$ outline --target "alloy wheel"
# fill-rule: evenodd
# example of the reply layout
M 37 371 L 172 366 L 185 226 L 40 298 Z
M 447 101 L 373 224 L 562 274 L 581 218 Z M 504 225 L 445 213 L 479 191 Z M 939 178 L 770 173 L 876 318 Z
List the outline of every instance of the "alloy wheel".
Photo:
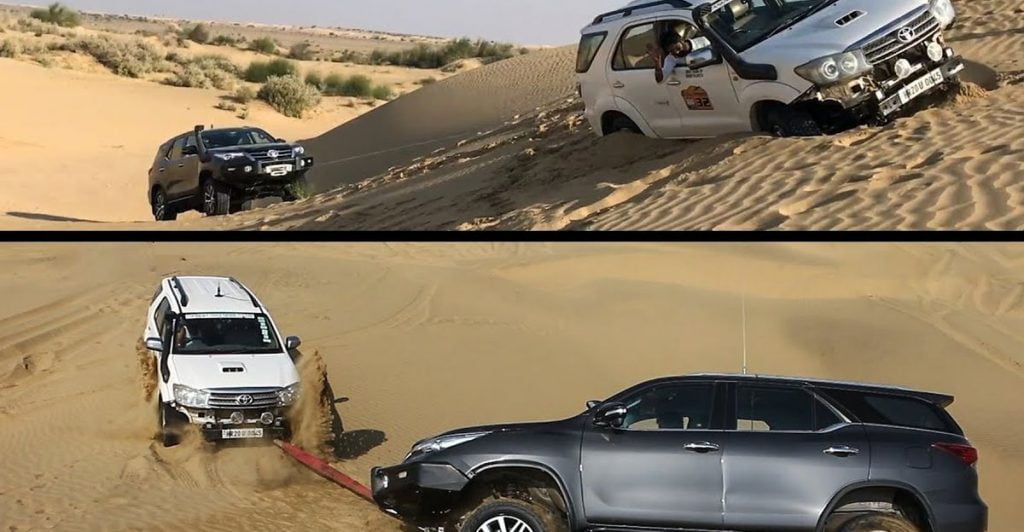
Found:
M 500 515 L 487 520 L 479 527 L 476 532 L 534 532 L 532 528 L 524 521 L 514 516 L 504 515 Z

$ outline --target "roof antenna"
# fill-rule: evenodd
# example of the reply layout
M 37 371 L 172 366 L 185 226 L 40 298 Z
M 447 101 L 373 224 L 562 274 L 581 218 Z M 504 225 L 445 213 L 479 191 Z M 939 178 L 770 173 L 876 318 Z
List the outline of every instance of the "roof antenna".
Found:
M 747 362 L 748 358 L 747 354 L 746 325 L 746 294 L 744 290 L 742 297 L 742 349 L 743 353 L 742 372 L 743 376 L 748 374 L 748 366 Z
M 215 297 L 219 298 L 223 297 L 223 295 L 221 291 L 221 287 L 220 283 L 218 283 L 217 288 L 217 292 L 215 295 Z

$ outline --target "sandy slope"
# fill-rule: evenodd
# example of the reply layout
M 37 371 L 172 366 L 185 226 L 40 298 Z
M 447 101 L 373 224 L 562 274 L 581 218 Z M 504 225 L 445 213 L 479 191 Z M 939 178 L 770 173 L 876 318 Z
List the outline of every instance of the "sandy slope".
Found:
M 945 391 L 958 396 L 952 410 L 980 451 L 983 495 L 991 507 L 992 532 L 1016 531 L 1024 513 L 1017 501 L 1024 487 L 1023 414 L 1018 401 L 1024 378 L 1024 308 L 1022 302 L 1024 251 L 1020 246 L 778 245 L 443 245 L 5 245 L 0 254 L 0 289 L 8 303 L 0 308 L 0 518 L 5 531 L 52 528 L 63 530 L 224 530 L 255 529 L 390 530 L 393 526 L 368 505 L 289 463 L 272 448 L 209 448 L 192 441 L 172 450 L 152 445 L 153 406 L 146 402 L 135 352 L 143 313 L 158 277 L 173 273 L 233 274 L 252 286 L 272 309 L 284 333 L 303 336 L 306 352 L 320 350 L 336 395 L 351 398 L 339 406 L 347 431 L 340 467 L 364 480 L 371 465 L 398 462 L 413 441 L 456 426 L 517 420 L 549 419 L 578 413 L 586 399 L 603 397 L 639 380 L 666 374 L 740 369 L 740 297 L 747 296 L 751 371 L 874 381 Z

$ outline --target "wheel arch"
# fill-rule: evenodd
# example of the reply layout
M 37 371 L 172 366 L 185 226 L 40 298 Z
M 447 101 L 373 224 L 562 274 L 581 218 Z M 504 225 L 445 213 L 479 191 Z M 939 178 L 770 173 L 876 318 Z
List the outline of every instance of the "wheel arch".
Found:
M 919 506 L 923 511 L 923 518 L 924 532 L 934 532 L 934 515 L 931 507 L 922 493 L 913 486 L 904 482 L 888 480 L 878 480 L 860 482 L 849 485 L 834 495 L 819 517 L 816 528 L 816 532 L 823 532 L 828 518 L 839 508 L 856 493 L 876 490 L 880 492 L 887 491 L 894 491 L 896 496 L 905 495 L 911 497 L 912 502 Z
M 575 504 L 575 500 L 571 495 L 564 479 L 552 468 L 544 464 L 530 461 L 518 460 L 485 464 L 477 467 L 470 471 L 470 481 L 463 491 L 467 492 L 484 480 L 497 477 L 503 474 L 519 475 L 524 474 L 538 478 L 542 478 L 554 485 L 562 499 L 567 518 L 570 524 L 575 524 L 582 514 Z
M 624 115 L 628 118 L 633 121 L 645 136 L 656 138 L 660 138 L 654 131 L 636 107 L 626 100 L 617 96 L 614 99 L 614 105 L 607 109 L 602 114 L 602 124 L 603 122 L 603 117 L 609 113 L 614 112 Z
M 779 82 L 756 82 L 745 87 L 740 95 L 739 100 L 746 104 L 749 114 L 752 131 L 759 131 L 758 115 L 756 113 L 759 107 L 777 104 L 784 106 L 790 105 L 799 99 L 805 93 L 787 84 Z

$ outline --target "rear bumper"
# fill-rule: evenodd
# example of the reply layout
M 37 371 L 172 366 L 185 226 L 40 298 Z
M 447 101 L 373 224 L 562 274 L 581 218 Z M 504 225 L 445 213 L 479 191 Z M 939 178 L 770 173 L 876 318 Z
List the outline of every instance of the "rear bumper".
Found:
M 935 520 L 934 532 L 986 532 L 988 528 L 988 508 L 983 502 L 974 504 L 945 504 L 932 508 Z
M 428 527 L 443 525 L 449 513 L 458 502 L 461 491 L 470 480 L 452 465 L 416 462 L 387 468 L 376 467 L 371 470 L 371 488 L 374 500 L 383 511 L 417 526 Z

